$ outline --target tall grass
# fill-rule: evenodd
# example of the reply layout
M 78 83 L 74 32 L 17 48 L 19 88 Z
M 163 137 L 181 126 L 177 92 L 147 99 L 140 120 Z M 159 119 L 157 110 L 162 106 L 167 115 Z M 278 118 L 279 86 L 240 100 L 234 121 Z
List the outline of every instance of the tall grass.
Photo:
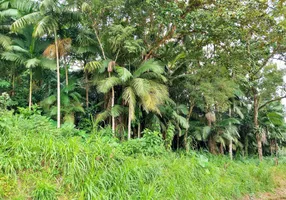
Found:
M 53 123 L 48 119 L 39 115 L 24 116 L 20 115 L 14 115 L 10 112 L 1 112 L 0 118 L 0 197 L 4 199 L 126 199 L 230 199 L 238 197 L 245 193 L 253 193 L 260 190 L 269 190 L 273 185 L 271 177 L 270 165 L 266 163 L 259 163 L 255 160 L 250 160 L 246 163 L 242 161 L 231 161 L 225 157 L 215 157 L 197 153 L 179 154 L 161 151 L 151 156 L 141 153 L 130 155 L 126 153 L 128 144 L 120 144 L 115 139 L 108 137 L 103 137 L 104 133 L 94 133 L 88 137 L 82 132 L 73 128 L 72 126 L 66 125 L 61 129 L 56 129 Z

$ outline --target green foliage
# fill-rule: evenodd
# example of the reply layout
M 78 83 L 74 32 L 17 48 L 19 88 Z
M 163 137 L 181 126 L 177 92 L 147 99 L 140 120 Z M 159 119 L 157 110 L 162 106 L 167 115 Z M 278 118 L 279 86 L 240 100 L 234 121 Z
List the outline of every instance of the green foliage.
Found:
M 166 137 L 164 141 L 165 141 L 165 146 L 167 150 L 170 150 L 171 148 L 172 143 L 175 133 L 175 126 L 171 123 L 169 123 L 166 131 Z
M 22 120 L 36 120 L 31 124 L 21 124 L 28 135 L 32 131 L 38 134 L 42 124 L 44 129 L 51 128 L 51 137 L 59 137 L 60 144 L 52 147 L 61 153 L 51 153 L 53 157 L 66 157 L 65 162 L 80 165 L 86 164 L 84 178 L 77 180 L 69 177 L 69 181 L 90 183 L 89 187 L 77 185 L 75 198 L 90 199 L 106 197 L 100 192 L 104 183 L 93 184 L 98 174 L 92 174 L 89 170 L 97 171 L 96 164 L 81 160 L 72 162 L 73 155 L 63 153 L 65 150 L 59 148 L 75 138 L 73 142 L 79 152 L 91 152 L 98 147 L 79 144 L 77 140 L 84 142 L 94 139 L 98 142 L 112 146 L 121 153 L 139 155 L 162 155 L 166 153 L 162 146 L 176 150 L 183 145 L 187 151 L 190 144 L 195 149 L 214 149 L 213 153 L 234 152 L 235 157 L 248 154 L 256 154 L 260 141 L 258 135 L 264 140 L 263 151 L 266 155 L 273 152 L 273 145 L 281 147 L 286 145 L 285 140 L 286 125 L 284 111 L 280 101 L 286 97 L 283 79 L 286 71 L 275 63 L 285 57 L 285 1 L 255 1 L 241 1 L 227 0 L 214 2 L 197 0 L 190 1 L 128 0 L 96 0 L 78 1 L 43 0 L 39 1 L 17 0 L 1 0 L 0 7 L 0 98 L 1 113 L 8 109 L 15 110 L 17 121 L 11 119 L 12 112 L 1 118 L 1 130 L 12 132 L 11 126 Z M 134 190 L 127 188 L 121 189 L 116 197 L 111 195 L 115 187 L 111 185 L 105 190 L 111 193 L 106 198 L 151 199 L 154 190 L 145 191 L 146 196 L 133 196 Z M 41 114 L 56 118 L 58 110 L 61 110 L 62 130 L 54 130 L 51 124 L 55 122 Z M 128 139 L 140 133 L 142 128 L 146 129 L 142 138 L 120 144 L 117 139 L 124 140 L 128 129 Z M 59 70 L 55 71 L 55 62 L 41 55 L 56 57 L 56 46 L 59 50 L 57 62 Z M 77 177 L 81 167 L 71 165 L 60 167 L 74 170 Z M 15 166 L 22 164 L 17 157 L 6 162 L 5 166 L 15 162 Z M 191 199 L 191 196 L 169 196 L 175 199 Z M 89 154 L 79 155 L 87 159 L 96 158 Z M 40 141 L 42 137 L 35 136 L 43 146 L 50 145 Z M 177 187 L 173 185 L 168 188 L 171 192 Z M 65 183 L 65 188 L 71 188 L 70 183 Z M 8 171 L 18 172 L 7 166 Z M 43 112 L 36 105 L 41 105 Z M 153 198 L 164 198 L 159 195 Z M 178 136 L 174 142 L 174 134 Z M 50 184 L 55 185 L 53 179 Z M 97 192 L 92 189 L 99 188 Z
M 16 103 L 18 102 L 16 102 L 12 100 L 11 99 L 9 95 L 10 94 L 8 94 L 5 92 L 1 94 L 0 99 L 0 108 L 5 109 L 6 111 L 7 107 L 13 106 L 18 104 Z
M 151 131 L 147 129 L 146 128 L 143 132 L 143 134 L 144 134 L 142 138 L 139 138 L 125 142 L 122 145 L 122 152 L 127 155 L 137 154 L 152 155 L 159 155 L 163 153 L 164 153 L 164 145 L 163 147 L 164 142 L 161 137 L 159 132 L 155 131 Z
M 56 192 L 56 187 L 53 185 L 52 185 L 44 180 L 39 180 L 36 184 L 36 186 L 32 193 L 33 199 L 38 200 L 55 200 L 57 199 Z
M 159 133 L 145 130 L 143 138 L 128 141 L 121 144 L 113 140 L 111 129 L 103 129 L 83 139 L 84 137 L 65 133 L 70 131 L 75 132 L 72 127 L 57 129 L 53 123 L 45 117 L 37 114 L 27 117 L 21 114 L 13 115 L 6 111 L 1 113 L 0 122 L 1 143 L 0 186 L 0 198 L 19 198 L 26 199 L 31 197 L 35 199 L 57 199 L 63 197 L 71 199 L 76 198 L 92 199 L 96 198 L 103 199 L 138 199 L 142 198 L 153 199 L 195 199 L 199 198 L 208 199 L 229 199 L 239 197 L 246 193 L 252 193 L 262 190 L 269 190 L 274 186 L 271 178 L 271 165 L 266 161 L 259 164 L 257 160 L 230 161 L 227 157 L 218 157 L 194 153 L 188 154 L 164 153 L 163 141 Z

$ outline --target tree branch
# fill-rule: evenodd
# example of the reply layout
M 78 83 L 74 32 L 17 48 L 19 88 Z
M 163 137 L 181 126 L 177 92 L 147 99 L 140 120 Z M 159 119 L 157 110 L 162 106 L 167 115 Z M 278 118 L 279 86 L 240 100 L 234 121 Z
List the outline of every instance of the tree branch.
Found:
M 259 110 L 266 106 L 267 105 L 273 102 L 283 100 L 281 99 L 286 98 L 286 94 L 285 96 L 275 98 L 266 102 L 262 105 L 259 107 Z

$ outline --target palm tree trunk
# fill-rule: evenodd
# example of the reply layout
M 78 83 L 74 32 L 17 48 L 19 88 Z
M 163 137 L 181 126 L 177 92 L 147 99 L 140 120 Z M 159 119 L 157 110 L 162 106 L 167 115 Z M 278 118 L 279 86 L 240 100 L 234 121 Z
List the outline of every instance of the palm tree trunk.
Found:
M 93 24 L 93 28 L 98 42 L 102 53 L 104 59 L 106 60 L 106 58 L 102 43 L 101 42 L 99 35 L 96 28 L 97 25 L 95 21 Z M 114 136 L 115 133 L 115 119 L 112 115 L 112 132 Z M 115 107 L 114 106 L 114 87 L 112 87 L 112 94 L 111 101 L 112 103 L 111 108 Z M 110 78 L 110 74 L 109 72 L 109 76 Z
M 232 153 L 233 149 L 233 144 L 232 137 L 229 142 L 229 156 L 232 161 L 233 159 L 233 151 Z M 232 115 L 232 109 L 230 106 L 229 111 L 229 117 L 233 116 Z M 232 101 L 233 103 L 233 100 Z
M 211 135 L 208 140 L 208 145 L 210 153 L 211 153 L 215 155 L 217 154 L 216 147 L 216 142 L 214 138 L 215 137 Z
M 90 107 L 89 106 L 89 91 L 88 78 L 88 74 L 87 71 L 85 77 L 86 85 L 85 83 L 86 95 L 86 108 Z
M 231 161 L 233 158 L 233 151 L 232 153 L 233 146 L 233 142 L 234 141 L 230 140 L 229 147 L 229 154 Z
M 254 127 L 256 131 L 256 136 L 258 151 L 259 160 L 261 161 L 263 160 L 262 143 L 262 139 L 258 129 L 259 129 L 258 117 L 259 105 L 259 98 L 256 91 L 254 90 L 256 89 L 253 89 L 254 95 Z
M 112 87 L 112 91 L 111 104 L 111 108 L 115 107 L 114 106 L 115 99 L 114 94 L 114 87 Z M 114 136 L 115 134 L 115 118 L 112 114 L 112 132 Z
M 128 123 L 128 140 L 130 140 L 131 136 L 131 113 L 132 115 L 131 111 L 132 113 L 131 107 L 129 104 L 129 110 Z
M 15 96 L 15 76 L 13 73 L 12 78 L 12 91 L 11 95 L 12 97 Z
M 66 64 L 65 66 L 65 72 L 66 80 L 66 84 L 68 87 L 68 81 L 69 83 L 68 78 L 68 68 Z
M 217 154 L 216 147 L 216 142 L 214 137 L 211 132 L 210 135 L 208 139 L 208 144 L 209 152 L 215 155 Z M 211 121 L 208 120 L 208 125 L 211 129 L 212 123 L 211 125 Z
M 141 136 L 141 124 L 142 123 L 138 122 L 138 131 L 137 129 L 138 133 L 137 131 L 137 137 L 140 138 Z
M 248 152 L 249 142 L 248 135 L 246 135 L 244 142 L 245 156 L 248 157 Z
M 60 105 L 61 105 L 60 98 L 60 71 L 59 56 L 58 47 L 57 32 L 55 28 L 54 27 L 55 42 L 56 52 L 56 56 L 57 72 L 57 128 L 60 128 L 61 120 L 61 112 L 60 114 L 61 110 Z
M 184 137 L 184 146 L 186 151 L 188 152 L 189 150 L 189 145 L 187 141 L 188 133 L 189 125 L 186 129 L 186 131 Z M 189 112 L 187 116 L 187 120 L 188 124 L 192 113 L 192 111 L 193 110 L 195 103 L 194 105 L 194 101 L 190 101 L 190 107 Z
M 220 143 L 220 154 L 223 155 L 224 155 L 224 148 L 222 143 Z
M 29 69 L 30 73 L 30 82 L 29 85 L 30 83 L 29 94 L 29 110 L 31 110 L 32 102 L 32 69 L 31 68 Z

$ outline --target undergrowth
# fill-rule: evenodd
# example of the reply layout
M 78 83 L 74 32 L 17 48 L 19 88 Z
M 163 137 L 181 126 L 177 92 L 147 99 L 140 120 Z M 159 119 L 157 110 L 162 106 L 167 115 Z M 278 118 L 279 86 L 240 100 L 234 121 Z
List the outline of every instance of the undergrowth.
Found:
M 258 191 L 271 189 L 273 185 L 271 174 L 271 165 L 267 162 L 260 163 L 256 160 L 239 161 L 231 161 L 226 157 L 212 156 L 205 154 L 192 152 L 188 154 L 178 153 L 172 153 L 163 149 L 164 145 L 158 134 L 147 130 L 144 138 L 121 143 L 107 134 L 108 130 L 103 129 L 90 135 L 84 133 L 67 124 L 60 129 L 56 129 L 52 121 L 38 114 L 28 115 L 18 114 L 14 116 L 12 112 L 2 111 L 0 115 L 0 197 L 4 199 L 157 199 L 234 199 L 246 193 L 254 193 Z

